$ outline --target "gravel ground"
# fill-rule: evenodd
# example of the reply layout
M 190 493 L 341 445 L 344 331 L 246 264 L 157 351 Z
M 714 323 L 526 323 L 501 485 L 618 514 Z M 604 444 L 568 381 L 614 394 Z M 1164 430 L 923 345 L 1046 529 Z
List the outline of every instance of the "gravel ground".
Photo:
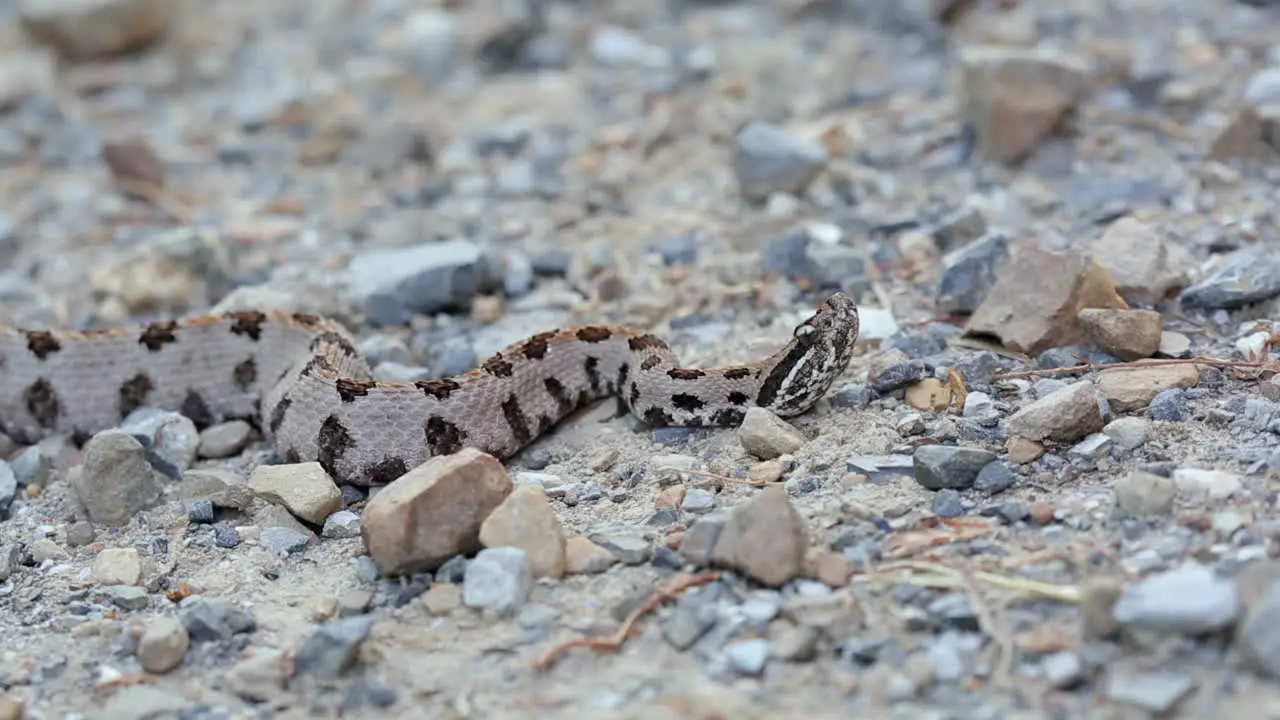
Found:
M 1280 9 L 1265 1 L 885 2 L 803 0 L 639 3 L 278 0 L 205 2 L 16 0 L 0 5 L 0 325 L 94 329 L 215 310 L 284 308 L 333 317 L 353 329 L 379 378 L 433 379 L 464 371 L 513 340 L 583 321 L 632 324 L 667 338 L 690 368 L 746 361 L 776 350 L 816 301 L 841 289 L 860 302 L 862 333 L 853 363 L 817 409 L 787 421 L 753 410 L 738 429 L 649 429 L 606 402 L 579 412 L 504 465 L 471 450 L 420 466 L 386 488 L 337 487 L 318 464 L 282 464 L 249 423 L 200 427 L 177 413 L 144 407 L 82 445 L 59 436 L 25 448 L 0 436 L 0 718 L 562 717 L 1183 718 L 1280 715 L 1280 525 L 1273 516 L 1280 476 L 1280 384 L 1271 322 L 1280 292 L 1273 185 L 1280 130 Z

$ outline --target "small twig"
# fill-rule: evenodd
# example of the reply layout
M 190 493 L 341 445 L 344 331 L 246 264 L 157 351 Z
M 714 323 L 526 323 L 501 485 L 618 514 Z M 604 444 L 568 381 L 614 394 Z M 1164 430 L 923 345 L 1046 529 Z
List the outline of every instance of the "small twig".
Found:
M 1004 624 L 999 621 L 977 584 L 974 574 L 970 569 L 962 572 L 965 590 L 981 630 L 995 641 L 999 650 L 999 660 L 995 678 L 998 687 L 1009 688 L 1012 675 L 1012 663 L 1015 650 L 1014 641 Z
M 1025 594 L 1047 598 L 1066 603 L 1079 603 L 1081 594 L 1077 587 L 1052 584 L 1016 577 L 1008 577 L 984 571 L 975 571 L 972 576 L 976 580 L 992 586 Z M 933 562 L 917 560 L 899 560 L 885 563 L 865 573 L 879 575 L 897 570 L 906 570 L 932 573 L 934 577 L 912 578 L 908 581 L 916 585 L 953 589 L 963 587 L 962 571 Z
M 134 673 L 120 676 L 94 683 L 94 689 L 105 689 L 144 684 L 153 684 L 159 679 L 154 675 L 147 673 Z
M 678 474 L 685 473 L 695 476 L 707 478 L 723 482 L 749 485 L 752 487 L 763 487 L 770 484 L 781 484 L 782 480 L 775 483 L 760 483 L 749 480 L 745 480 L 731 477 L 707 471 L 703 471 L 688 469 L 666 468 Z
M 995 380 L 1059 375 L 1115 368 L 1128 368 L 1179 365 L 1206 365 L 1218 367 L 1263 368 L 1268 364 L 1261 361 L 1231 361 L 1198 356 L 1190 358 L 1142 360 L 1126 362 L 1108 363 L 1085 363 L 1074 366 L 1010 372 L 994 374 L 990 379 Z
M 535 669 L 542 671 L 549 669 L 562 653 L 577 647 L 588 647 L 593 649 L 615 652 L 621 649 L 625 641 L 633 632 L 635 623 L 642 617 L 656 609 L 663 601 L 675 599 L 688 589 L 719 580 L 722 574 L 714 572 L 689 577 L 678 581 L 668 588 L 658 588 L 640 605 L 629 614 L 615 633 L 610 636 L 574 639 L 554 646 L 539 656 L 535 663 Z

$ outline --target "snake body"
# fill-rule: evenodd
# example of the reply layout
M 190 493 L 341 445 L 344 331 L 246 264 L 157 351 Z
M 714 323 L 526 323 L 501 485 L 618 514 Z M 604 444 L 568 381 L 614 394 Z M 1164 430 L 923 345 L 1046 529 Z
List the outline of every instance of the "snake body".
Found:
M 245 311 L 188 317 L 125 328 L 89 331 L 0 329 L 0 430 L 19 443 L 33 443 L 51 434 L 69 434 L 81 443 L 96 431 L 117 426 L 126 415 L 143 406 L 182 412 L 200 428 L 238 417 L 255 423 L 285 462 L 318 461 L 336 481 L 362 485 L 388 483 L 432 456 L 473 447 L 505 460 L 575 409 L 594 400 L 617 394 L 635 416 L 653 426 L 733 426 L 741 423 L 747 407 L 762 406 L 785 418 L 803 413 L 822 397 L 848 365 L 860 326 L 856 304 L 840 292 L 823 301 L 781 350 L 765 359 L 746 364 L 706 369 L 684 369 L 666 343 L 650 333 L 618 325 L 585 325 L 538 333 L 507 347 L 468 372 L 447 378 L 410 382 L 375 381 L 349 333 L 336 322 L 303 313 Z

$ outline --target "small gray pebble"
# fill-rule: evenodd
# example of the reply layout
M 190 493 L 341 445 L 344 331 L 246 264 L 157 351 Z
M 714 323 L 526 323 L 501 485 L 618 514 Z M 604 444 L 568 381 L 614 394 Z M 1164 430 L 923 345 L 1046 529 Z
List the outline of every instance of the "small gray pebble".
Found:
M 231 549 L 238 546 L 241 542 L 241 538 L 239 533 L 234 526 L 227 525 L 216 526 L 214 536 L 215 544 L 219 547 Z
M 186 502 L 186 513 L 190 521 L 194 523 L 212 523 L 214 520 L 214 508 L 211 500 L 203 499 Z

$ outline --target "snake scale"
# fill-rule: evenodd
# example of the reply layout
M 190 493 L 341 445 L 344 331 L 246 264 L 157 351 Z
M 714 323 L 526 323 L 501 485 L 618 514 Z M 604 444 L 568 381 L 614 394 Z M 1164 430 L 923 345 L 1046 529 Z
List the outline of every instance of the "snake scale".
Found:
M 651 426 L 733 426 L 741 423 L 747 408 L 760 405 L 785 418 L 803 413 L 825 394 L 849 362 L 860 325 L 856 305 L 849 296 L 837 292 L 822 302 L 782 349 L 762 361 L 707 369 L 684 369 L 666 343 L 654 335 L 621 325 L 586 325 L 537 333 L 505 348 L 468 372 L 447 378 L 409 382 L 376 381 L 348 332 L 336 322 L 304 313 L 245 311 L 153 322 L 135 327 L 80 331 L 0 329 L 0 430 L 19 443 L 33 443 L 51 434 L 69 434 L 81 444 L 94 432 L 117 426 L 128 413 L 145 406 L 181 412 L 201 427 L 238 417 L 256 424 L 285 462 L 318 461 L 336 481 L 362 485 L 388 483 L 430 457 L 473 447 L 505 460 L 578 407 L 604 397 L 618 394 L 631 412 Z

